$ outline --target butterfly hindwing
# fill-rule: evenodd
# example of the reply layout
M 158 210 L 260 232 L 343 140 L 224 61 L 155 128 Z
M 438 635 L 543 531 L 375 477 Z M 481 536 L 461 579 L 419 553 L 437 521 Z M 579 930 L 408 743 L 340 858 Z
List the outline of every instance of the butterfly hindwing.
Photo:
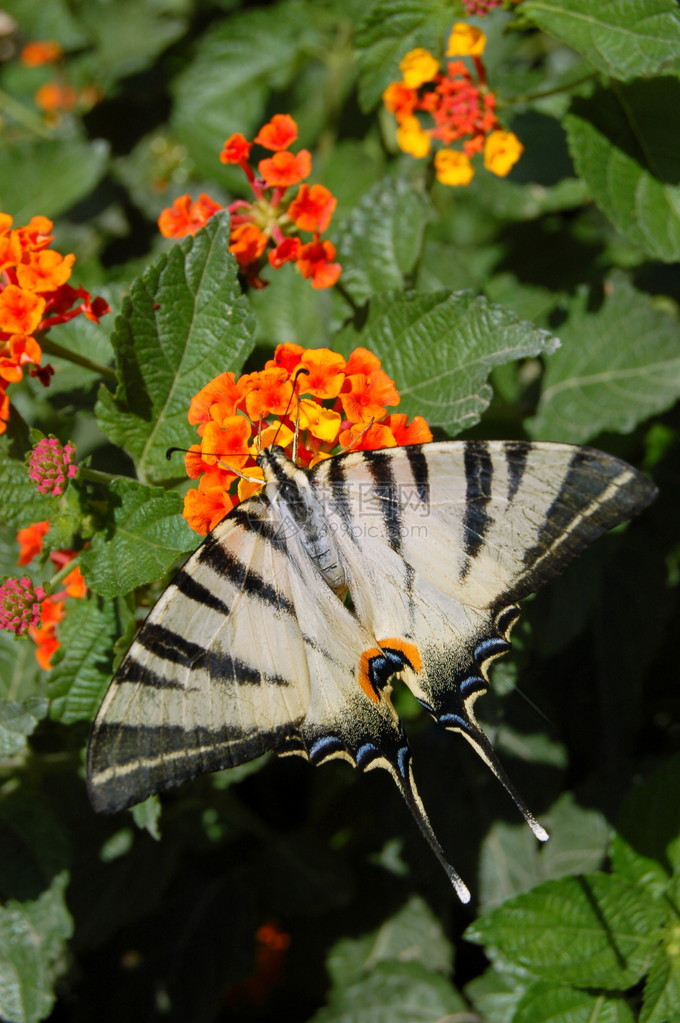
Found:
M 446 729 L 462 733 L 508 788 L 539 837 L 545 835 L 520 801 L 474 717 L 474 702 L 487 689 L 489 664 L 509 648 L 509 633 L 519 614 L 516 602 L 560 572 L 576 554 L 609 528 L 637 513 L 651 501 L 656 489 L 644 476 L 620 460 L 589 449 L 557 444 L 518 442 L 445 442 L 375 451 L 356 452 L 322 463 L 312 473 L 332 531 L 353 581 L 351 595 L 357 614 L 384 647 L 402 653 L 401 676 L 416 696 Z

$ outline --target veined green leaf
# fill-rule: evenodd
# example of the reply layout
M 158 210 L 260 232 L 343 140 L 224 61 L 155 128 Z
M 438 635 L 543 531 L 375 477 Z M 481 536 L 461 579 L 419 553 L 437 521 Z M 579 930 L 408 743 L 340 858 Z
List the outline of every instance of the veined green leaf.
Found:
M 451 5 L 443 0 L 376 0 L 356 28 L 355 43 L 358 52 L 360 69 L 359 96 L 363 110 L 370 110 L 379 100 L 383 91 L 390 82 L 401 79 L 399 64 L 407 52 L 417 47 L 423 47 L 437 52 L 454 19 Z
M 47 708 L 47 702 L 44 697 L 28 697 L 23 702 L 0 700 L 0 758 L 12 756 L 24 751 L 26 744 L 26 737 L 32 733 L 38 723 L 45 715 Z
M 491 953 L 527 970 L 539 978 L 589 988 L 625 989 L 639 981 L 646 971 L 658 940 L 658 931 L 664 919 L 664 910 L 651 901 L 644 891 L 618 876 L 596 873 L 549 881 L 503 904 L 477 920 L 466 932 L 467 939 L 487 946 Z
M 113 668 L 113 645 L 124 626 L 121 622 L 121 608 L 116 601 L 106 600 L 93 594 L 81 599 L 71 599 L 67 602 L 65 615 L 58 630 L 61 658 L 47 674 L 47 692 L 50 698 L 50 716 L 67 724 L 80 720 L 92 720 L 110 681 Z
M 138 586 L 156 580 L 170 568 L 181 554 L 188 552 L 196 546 L 197 538 L 181 516 L 182 500 L 176 493 L 145 486 L 134 480 L 116 479 L 110 485 L 114 530 L 110 538 L 102 530 L 93 537 L 91 547 L 82 553 L 80 563 L 88 586 L 104 596 L 111 597 L 126 593 Z
M 21 903 L 11 900 L 0 909 L 0 1016 L 9 1023 L 37 1023 L 48 1016 L 54 1002 L 53 980 L 65 967 L 65 943 L 72 933 L 72 922 L 65 903 L 64 895 L 69 873 L 63 871 L 55 876 L 49 888 L 34 901 Z
M 157 259 L 133 285 L 116 324 L 112 339 L 117 358 L 120 384 L 114 395 L 102 386 L 97 407 L 98 421 L 103 431 L 132 455 L 142 482 L 159 482 L 177 477 L 178 472 L 165 458 L 166 449 L 174 445 L 188 446 L 197 439 L 186 418 L 192 395 L 219 373 L 230 369 L 238 371 L 252 348 L 252 326 L 248 305 L 238 285 L 235 260 L 229 253 L 229 218 L 220 212 L 197 235 L 187 238 Z
M 412 270 L 419 255 L 430 208 L 425 197 L 417 193 L 409 183 L 401 179 L 385 178 L 378 182 L 359 202 L 353 211 L 334 231 L 338 260 L 343 266 L 341 282 L 356 303 L 362 303 L 374 294 L 403 287 L 405 274 Z
M 560 328 L 562 347 L 548 363 L 537 413 L 527 424 L 532 436 L 582 444 L 605 430 L 628 432 L 651 415 L 671 406 L 680 397 L 680 329 L 672 318 L 655 307 L 647 296 L 638 292 L 622 277 L 616 277 L 605 288 L 606 297 L 600 309 L 592 313 L 588 307 L 588 293 L 583 288 L 571 304 L 568 318 Z
M 404 962 L 385 961 L 377 963 L 373 970 L 361 980 L 331 993 L 328 1007 L 322 1009 L 312 1017 L 310 1023 L 387 1023 L 432 1023 L 467 1011 L 466 1003 L 445 977 L 429 970 L 419 962 Z
M 603 993 L 598 994 L 580 990 L 555 983 L 540 981 L 530 986 L 521 998 L 513 1018 L 513 1023 L 561 1023 L 626 1023 L 634 1023 L 635 1016 L 623 996 L 618 997 Z
M 668 77 L 647 81 L 641 80 L 599 91 L 587 99 L 576 99 L 566 122 L 569 147 L 576 169 L 585 182 L 593 199 L 620 232 L 654 258 L 668 262 L 680 260 L 680 188 L 675 153 L 668 140 L 680 136 L 680 82 L 675 78 Z
M 639 1017 L 640 1023 L 677 1023 L 680 1019 L 680 957 L 678 953 L 677 924 L 676 933 L 668 935 L 667 939 L 657 951 L 649 970 L 644 989 L 643 1002 Z
M 522 9 L 524 15 L 539 27 L 579 52 L 603 73 L 622 80 L 671 71 L 677 67 L 680 42 L 680 22 L 677 5 L 673 0 L 616 0 L 594 4 L 588 0 L 527 0 Z
M 388 293 L 376 295 L 361 333 L 349 328 L 336 338 L 335 346 L 347 355 L 358 344 L 365 344 L 381 358 L 385 369 L 395 380 L 402 399 L 397 411 L 425 417 L 431 425 L 441 426 L 452 432 L 474 425 L 492 400 L 492 388 L 486 381 L 493 367 L 518 358 L 553 352 L 560 342 L 548 333 L 518 319 L 511 311 L 466 292 L 437 291 L 426 293 Z
M 356 938 L 340 940 L 332 949 L 327 960 L 327 968 L 335 986 L 341 989 L 373 970 L 378 963 L 391 960 L 403 963 L 418 962 L 429 969 L 445 973 L 451 968 L 452 947 L 442 930 L 440 922 L 421 898 L 413 896 L 403 907 L 385 921 L 375 932 Z

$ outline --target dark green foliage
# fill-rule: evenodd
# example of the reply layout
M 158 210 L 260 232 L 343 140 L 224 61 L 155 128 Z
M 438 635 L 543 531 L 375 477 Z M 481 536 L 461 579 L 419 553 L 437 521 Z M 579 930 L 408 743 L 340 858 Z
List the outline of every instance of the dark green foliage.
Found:
M 488 84 L 502 99 L 501 114 L 526 145 L 524 156 L 506 180 L 480 169 L 468 189 L 433 185 L 421 162 L 399 153 L 380 98 L 409 48 L 441 48 L 463 5 L 445 0 L 280 0 L 268 4 L 227 0 L 15 0 L 7 6 L 21 39 L 58 39 L 74 85 L 97 81 L 104 98 L 87 113 L 44 123 L 32 96 L 56 72 L 7 59 L 0 69 L 0 209 L 22 224 L 38 213 L 56 218 L 56 249 L 77 254 L 75 278 L 116 308 L 97 326 L 82 318 L 55 328 L 52 389 L 29 377 L 10 387 L 14 418 L 0 442 L 0 568 L 2 576 L 29 575 L 38 585 L 54 574 L 47 553 L 78 548 L 90 595 L 68 603 L 51 672 L 37 667 L 33 643 L 0 633 L 0 1016 L 11 1023 L 157 1021 L 211 1023 L 426 1023 L 467 1019 L 490 1023 L 675 1023 L 680 1020 L 680 776 L 677 684 L 680 341 L 677 272 L 680 244 L 679 19 L 675 0 L 530 0 L 486 18 Z M 198 541 L 180 515 L 185 479 L 180 455 L 168 462 L 165 449 L 196 441 L 186 413 L 192 396 L 219 372 L 258 370 L 284 340 L 348 353 L 359 344 L 377 353 L 403 398 L 397 411 L 425 416 L 441 437 L 525 438 L 595 444 L 644 468 L 660 486 L 659 500 L 640 519 L 606 537 L 532 602 L 479 712 L 514 781 L 552 837 L 540 848 L 498 785 L 475 756 L 402 699 L 419 784 L 439 837 L 474 893 L 471 908 L 459 905 L 387 778 L 270 757 L 206 778 L 112 818 L 95 817 L 86 799 L 83 762 L 88 726 L 133 632 L 137 610 L 153 604 L 175 565 Z M 228 247 L 229 215 L 217 214 L 200 233 L 174 244 L 159 239 L 155 219 L 182 192 L 206 192 L 225 205 L 245 194 L 241 174 L 217 160 L 226 135 L 253 131 L 276 112 L 293 114 L 314 160 L 313 180 L 331 187 L 339 203 L 329 231 L 344 269 L 339 288 L 316 291 L 290 266 L 267 272 L 269 287 L 244 292 Z M 79 464 L 119 475 L 110 485 L 81 477 L 60 497 L 38 497 L 22 460 L 32 426 L 77 443 Z M 51 521 L 43 557 L 18 570 L 16 531 L 43 518 Z

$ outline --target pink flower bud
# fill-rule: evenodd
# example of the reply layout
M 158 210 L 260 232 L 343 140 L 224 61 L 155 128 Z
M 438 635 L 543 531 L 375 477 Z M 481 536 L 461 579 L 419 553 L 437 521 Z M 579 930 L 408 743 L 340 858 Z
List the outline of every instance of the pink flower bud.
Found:
M 69 443 L 62 445 L 56 437 L 42 438 L 35 446 L 28 456 L 27 462 L 30 478 L 36 483 L 38 492 L 44 495 L 59 496 L 63 493 L 67 480 L 77 475 L 77 467 L 71 463 L 72 457 L 75 453 L 75 447 Z

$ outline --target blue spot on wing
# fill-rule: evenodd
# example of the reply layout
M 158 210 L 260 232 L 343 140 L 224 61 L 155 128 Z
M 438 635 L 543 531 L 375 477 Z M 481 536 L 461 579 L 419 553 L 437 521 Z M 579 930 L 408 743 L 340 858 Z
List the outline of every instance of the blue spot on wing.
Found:
M 327 735 L 320 738 L 314 742 L 309 751 L 310 759 L 315 762 L 320 760 L 339 750 L 344 748 L 342 741 L 336 735 Z

